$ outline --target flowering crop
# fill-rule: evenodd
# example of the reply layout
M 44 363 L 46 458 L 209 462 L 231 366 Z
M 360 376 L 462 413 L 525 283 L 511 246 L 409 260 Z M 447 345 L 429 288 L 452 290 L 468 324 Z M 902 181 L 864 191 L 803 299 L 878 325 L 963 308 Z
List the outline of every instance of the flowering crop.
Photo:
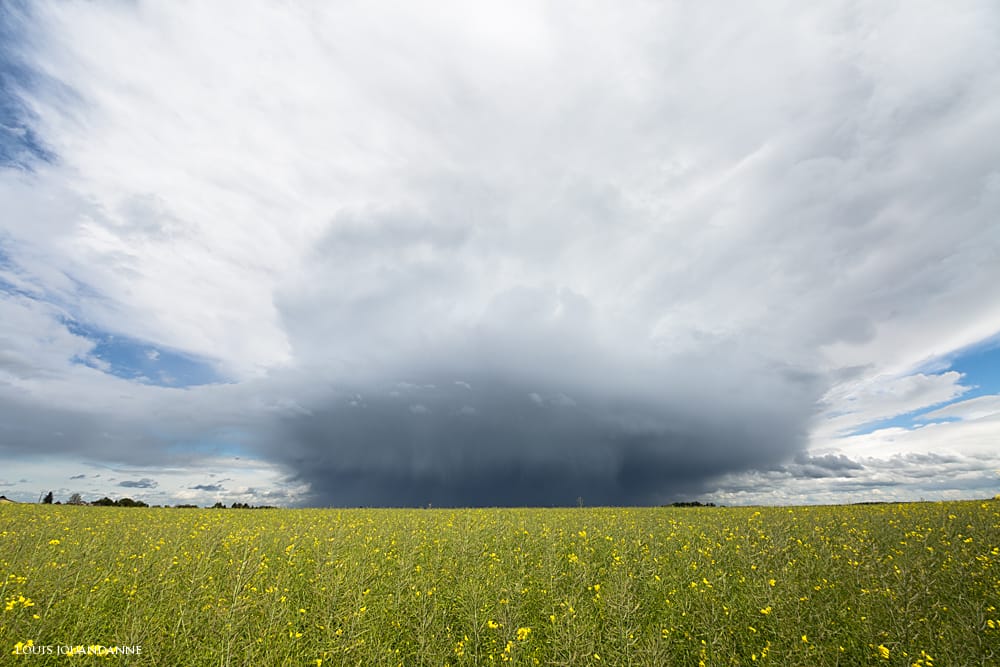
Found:
M 0 505 L 0 664 L 59 664 L 69 657 L 41 652 L 39 646 L 142 646 L 129 665 L 355 665 L 626 664 L 649 665 L 985 664 L 997 659 L 1000 639 L 1000 501 L 774 508 L 641 508 L 442 510 L 284 510 L 260 511 Z

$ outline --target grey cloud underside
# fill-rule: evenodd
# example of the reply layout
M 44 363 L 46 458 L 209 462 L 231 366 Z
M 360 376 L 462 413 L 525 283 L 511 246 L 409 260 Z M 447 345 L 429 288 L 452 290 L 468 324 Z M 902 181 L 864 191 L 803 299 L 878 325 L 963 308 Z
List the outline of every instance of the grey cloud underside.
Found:
M 118 483 L 119 487 L 143 489 L 148 489 L 155 488 L 159 485 L 156 481 L 148 478 L 144 478 L 137 480 L 125 480 Z
M 298 479 L 310 483 L 315 503 L 335 505 L 567 505 L 582 497 L 587 504 L 646 504 L 678 499 L 703 492 L 714 476 L 751 467 L 772 465 L 801 448 L 810 411 L 802 407 L 801 387 L 786 387 L 789 410 L 779 410 L 749 393 L 709 396 L 710 388 L 663 386 L 663 396 L 605 393 L 599 384 L 558 386 L 497 375 L 474 375 L 467 372 L 461 376 L 471 389 L 455 383 L 451 377 L 423 376 L 415 382 L 357 387 L 306 406 L 304 413 L 284 416 L 270 441 L 283 443 L 265 453 L 297 472 Z
M 15 396 L 6 396 L 0 403 L 0 457 L 37 457 L 79 454 L 92 460 L 155 465 L 169 462 L 171 455 L 165 452 L 164 440 L 151 435 L 152 427 L 123 410 L 122 416 L 101 412 L 94 413 L 86 410 L 43 405 Z
M 862 465 L 846 456 L 829 454 L 818 456 L 813 456 L 800 452 L 794 458 L 793 462 L 780 466 L 778 470 L 795 477 L 816 478 L 841 477 L 850 477 L 864 469 Z
M 198 490 L 212 492 L 223 491 L 224 487 L 219 484 L 200 484 L 189 487 L 194 490 Z

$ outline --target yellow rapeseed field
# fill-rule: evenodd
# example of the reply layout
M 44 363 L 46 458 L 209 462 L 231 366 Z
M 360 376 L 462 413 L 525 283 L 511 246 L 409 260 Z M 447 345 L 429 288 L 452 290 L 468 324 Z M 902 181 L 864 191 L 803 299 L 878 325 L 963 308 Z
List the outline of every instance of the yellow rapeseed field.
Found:
M 1 664 L 45 665 L 72 662 L 139 665 L 758 665 L 1000 665 L 1000 501 L 775 508 L 633 508 L 434 510 L 226 510 L 0 505 Z

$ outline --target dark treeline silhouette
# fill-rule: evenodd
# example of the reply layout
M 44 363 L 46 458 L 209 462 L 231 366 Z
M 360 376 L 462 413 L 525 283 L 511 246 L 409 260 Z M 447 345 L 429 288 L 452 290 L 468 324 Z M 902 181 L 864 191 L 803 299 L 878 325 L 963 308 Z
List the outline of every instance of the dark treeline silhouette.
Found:
M 698 501 L 690 501 L 686 502 L 673 502 L 668 506 L 675 507 L 716 507 L 715 503 L 710 502 L 706 503 L 702 503 Z
M 228 509 L 276 509 L 275 507 L 266 505 L 255 506 L 245 503 L 234 502 Z M 227 509 L 225 505 L 220 502 L 216 502 L 212 507 L 212 509 Z
M 104 497 L 91 503 L 91 505 L 100 506 L 136 507 L 149 507 L 149 505 L 142 501 L 137 501 L 127 497 L 116 500 L 112 500 L 108 497 Z
M 115 500 L 106 496 L 91 502 L 84 501 L 79 493 L 73 493 L 66 504 L 71 505 L 81 505 L 127 507 L 151 507 L 147 503 L 127 497 Z M 212 509 L 279 509 L 275 506 L 265 505 L 256 506 L 247 503 L 235 502 L 229 507 L 220 502 L 216 502 Z M 39 501 L 43 504 L 63 504 L 59 501 L 53 502 L 54 494 L 50 491 Z M 184 509 L 199 509 L 197 504 L 176 504 L 173 508 Z M 153 505 L 157 508 L 169 506 Z

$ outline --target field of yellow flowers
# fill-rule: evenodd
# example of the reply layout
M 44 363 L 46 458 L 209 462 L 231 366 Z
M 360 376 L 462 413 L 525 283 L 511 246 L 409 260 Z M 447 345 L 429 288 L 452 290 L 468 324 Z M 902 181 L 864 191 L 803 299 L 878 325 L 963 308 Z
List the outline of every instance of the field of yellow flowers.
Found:
M 0 505 L 1 664 L 48 665 L 76 661 L 137 665 L 767 665 L 1000 665 L 1000 501 L 775 508 L 648 508 L 432 510 L 224 510 Z

